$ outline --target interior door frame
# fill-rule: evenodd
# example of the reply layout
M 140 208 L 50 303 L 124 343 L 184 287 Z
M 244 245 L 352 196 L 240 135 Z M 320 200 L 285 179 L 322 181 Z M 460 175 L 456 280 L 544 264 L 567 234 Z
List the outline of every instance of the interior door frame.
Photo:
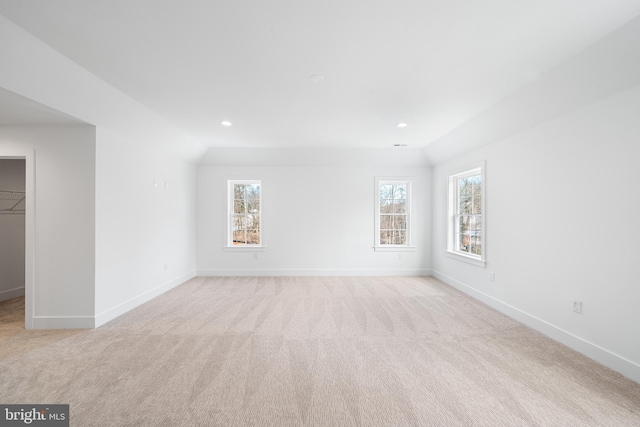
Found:
M 25 199 L 26 203 L 25 214 L 25 329 L 33 329 L 34 317 L 34 305 L 36 289 L 35 276 L 35 211 L 36 207 L 35 202 L 35 150 L 8 150 L 0 147 L 0 159 L 21 159 L 25 160 Z

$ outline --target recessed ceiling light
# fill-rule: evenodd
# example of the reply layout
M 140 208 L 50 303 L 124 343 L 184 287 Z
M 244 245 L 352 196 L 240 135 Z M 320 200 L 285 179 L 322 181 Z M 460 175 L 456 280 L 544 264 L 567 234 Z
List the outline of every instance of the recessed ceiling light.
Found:
M 399 128 L 404 128 L 408 126 L 408 123 L 404 122 L 400 122 L 399 124 L 398 122 L 396 126 Z
M 325 78 L 321 75 L 312 75 L 311 77 L 310 75 L 310 80 L 315 83 L 321 83 L 324 79 Z
M 227 126 L 227 127 L 232 125 L 233 124 L 229 121 L 225 120 L 226 121 L 222 121 L 221 124 L 221 125 L 226 126 Z
M 406 144 L 394 144 L 394 147 L 405 147 L 408 145 Z

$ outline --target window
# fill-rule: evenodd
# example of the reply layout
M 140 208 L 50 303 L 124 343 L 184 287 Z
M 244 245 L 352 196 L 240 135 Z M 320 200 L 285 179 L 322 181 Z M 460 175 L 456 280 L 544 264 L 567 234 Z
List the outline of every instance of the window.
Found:
M 381 178 L 376 178 L 375 191 L 376 189 L 375 217 L 376 224 L 375 231 L 375 250 L 405 250 L 412 247 L 410 245 L 411 241 L 410 228 L 411 182 L 405 179 Z
M 451 254 L 459 256 L 463 260 L 480 266 L 484 266 L 484 213 L 484 165 L 477 165 L 449 177 L 449 223 L 448 250 Z
M 228 247 L 254 247 L 262 245 L 261 226 L 261 194 L 262 184 L 260 180 L 228 180 L 229 201 L 228 206 L 229 215 L 228 230 Z

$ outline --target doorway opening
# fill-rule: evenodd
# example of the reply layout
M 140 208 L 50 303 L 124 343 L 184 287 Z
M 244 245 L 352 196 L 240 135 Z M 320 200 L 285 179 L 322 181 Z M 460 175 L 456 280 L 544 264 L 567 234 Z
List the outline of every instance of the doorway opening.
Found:
M 10 328 L 24 326 L 25 298 L 25 244 L 26 234 L 25 230 L 26 188 L 26 161 L 22 159 L 0 159 L 0 242 L 3 242 L 0 246 L 0 318 L 4 327 Z
M 0 243 L 0 312 L 0 322 L 11 329 L 11 325 L 22 327 L 29 329 L 33 328 L 34 264 L 34 238 L 35 232 L 34 217 L 34 195 L 33 189 L 34 179 L 33 154 L 29 153 L 14 155 L 0 151 Z

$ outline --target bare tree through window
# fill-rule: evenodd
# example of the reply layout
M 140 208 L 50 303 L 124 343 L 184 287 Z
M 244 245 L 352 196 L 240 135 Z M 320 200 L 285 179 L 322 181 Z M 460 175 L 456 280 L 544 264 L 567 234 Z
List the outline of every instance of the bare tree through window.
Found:
M 457 179 L 457 198 L 455 218 L 455 234 L 456 250 L 462 252 L 480 256 L 482 253 L 482 174 L 469 175 Z
M 380 232 L 379 241 L 379 245 L 407 245 L 407 230 L 408 220 L 407 203 L 408 183 L 381 182 L 379 188 L 379 199 L 380 203 L 379 214 L 379 228 Z
M 233 208 L 231 218 L 231 238 L 233 246 L 244 245 L 261 245 L 261 223 L 260 219 L 261 211 L 261 186 L 259 182 L 242 182 L 240 183 L 232 183 L 233 201 Z

